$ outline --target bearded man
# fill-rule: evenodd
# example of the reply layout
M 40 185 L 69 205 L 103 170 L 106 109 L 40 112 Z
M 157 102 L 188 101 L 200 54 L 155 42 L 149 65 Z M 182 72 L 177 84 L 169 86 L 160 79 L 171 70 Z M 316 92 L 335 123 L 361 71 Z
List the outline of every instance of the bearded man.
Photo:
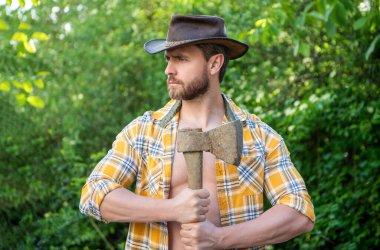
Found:
M 242 57 L 248 50 L 248 45 L 227 37 L 223 18 L 212 16 L 174 15 L 170 23 L 167 38 L 153 40 L 145 43 L 144 48 L 149 54 L 164 52 L 167 63 L 165 71 L 169 96 L 172 100 L 158 111 L 149 111 L 128 124 L 118 135 L 107 155 L 99 162 L 91 174 L 82 190 L 80 205 L 81 212 L 106 222 L 129 222 L 129 231 L 126 242 L 125 249 L 232 249 L 236 248 L 261 249 L 267 244 L 273 244 L 286 241 L 303 233 L 311 231 L 314 225 L 315 216 L 312 203 L 303 179 L 292 163 L 283 138 L 256 116 L 239 107 L 230 99 L 221 93 L 220 86 L 227 68 L 228 61 Z M 177 130 L 184 128 L 200 128 L 205 132 L 232 121 L 240 120 L 243 126 L 243 142 L 241 163 L 236 166 L 225 162 L 208 152 L 203 152 L 203 189 L 192 190 L 188 188 L 185 159 L 182 153 L 178 152 L 176 145 Z M 264 213 L 263 209 L 263 197 L 264 193 L 273 206 Z M 132 183 L 137 183 L 134 192 L 127 189 Z

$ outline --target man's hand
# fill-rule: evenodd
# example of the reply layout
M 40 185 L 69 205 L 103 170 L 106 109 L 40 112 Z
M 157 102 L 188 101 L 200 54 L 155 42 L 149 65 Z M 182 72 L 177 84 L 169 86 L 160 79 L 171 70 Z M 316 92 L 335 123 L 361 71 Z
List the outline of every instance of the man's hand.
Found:
M 193 190 L 186 188 L 180 192 L 177 196 L 173 198 L 173 212 L 175 215 L 175 221 L 182 223 L 187 223 L 200 222 L 206 219 L 206 214 L 209 209 L 208 207 L 210 203 L 210 199 L 209 198 L 210 194 L 207 190 L 203 189 L 197 190 Z
M 182 224 L 182 228 L 180 232 L 181 240 L 185 246 L 185 250 L 206 249 L 219 249 L 220 240 L 218 236 L 218 230 L 219 228 L 207 220 L 203 222 L 197 223 Z

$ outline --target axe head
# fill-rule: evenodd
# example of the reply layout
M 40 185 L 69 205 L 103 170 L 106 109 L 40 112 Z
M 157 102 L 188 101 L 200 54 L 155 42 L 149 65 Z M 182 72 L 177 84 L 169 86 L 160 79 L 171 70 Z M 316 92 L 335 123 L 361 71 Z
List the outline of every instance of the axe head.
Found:
M 205 132 L 201 132 L 200 129 L 180 129 L 178 133 L 177 144 L 177 148 L 178 152 L 198 152 L 205 151 L 213 153 L 217 158 L 229 163 L 237 166 L 240 164 L 243 145 L 243 130 L 241 121 L 237 120 Z

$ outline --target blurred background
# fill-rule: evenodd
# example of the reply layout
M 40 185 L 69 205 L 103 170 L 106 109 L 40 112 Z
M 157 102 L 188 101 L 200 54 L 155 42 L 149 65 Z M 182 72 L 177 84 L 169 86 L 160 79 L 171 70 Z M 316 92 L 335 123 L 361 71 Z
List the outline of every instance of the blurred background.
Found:
M 150 56 L 143 49 L 144 42 L 154 38 L 165 38 L 170 17 L 175 13 L 219 15 L 224 18 L 230 37 L 246 42 L 251 46 L 246 57 L 231 62 L 222 86 L 223 91 L 242 107 L 257 115 L 283 136 L 291 152 L 294 163 L 304 178 L 315 206 L 316 224 L 313 231 L 286 243 L 271 246 L 270 249 L 375 249 L 380 243 L 380 201 L 379 197 L 380 175 L 380 3 L 376 0 L 243 1 L 229 0 L 140 0 L 24 1 L 0 0 L 0 249 L 123 249 L 129 225 L 120 223 L 104 224 L 80 214 L 78 207 L 80 192 L 86 178 L 100 159 L 106 154 L 118 132 L 134 118 L 147 110 L 156 110 L 168 101 L 164 71 L 166 63 L 162 54 Z

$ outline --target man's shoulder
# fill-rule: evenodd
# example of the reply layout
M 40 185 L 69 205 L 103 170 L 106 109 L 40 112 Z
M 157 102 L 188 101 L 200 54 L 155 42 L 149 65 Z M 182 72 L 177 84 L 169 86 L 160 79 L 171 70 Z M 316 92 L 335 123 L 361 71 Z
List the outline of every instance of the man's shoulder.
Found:
M 260 119 L 260 117 L 253 113 L 249 112 L 246 108 L 242 107 L 241 107 L 236 104 L 230 99 L 229 100 L 229 101 L 233 110 L 233 111 L 238 118 L 243 121 L 243 123 L 251 132 L 251 133 L 255 135 L 255 137 L 264 138 L 268 137 L 268 136 L 277 138 L 278 140 L 282 140 L 282 137 L 269 125 L 265 122 Z
M 145 112 L 141 115 L 137 117 L 125 126 L 122 132 L 127 133 L 129 136 L 134 135 L 141 133 L 145 133 L 147 129 L 148 130 L 160 129 L 165 127 L 165 122 L 170 122 L 174 116 L 176 111 L 173 111 L 173 109 L 176 104 L 175 100 L 170 100 L 166 105 L 159 109 L 154 111 L 149 110 Z M 175 113 L 172 116 L 171 113 Z

